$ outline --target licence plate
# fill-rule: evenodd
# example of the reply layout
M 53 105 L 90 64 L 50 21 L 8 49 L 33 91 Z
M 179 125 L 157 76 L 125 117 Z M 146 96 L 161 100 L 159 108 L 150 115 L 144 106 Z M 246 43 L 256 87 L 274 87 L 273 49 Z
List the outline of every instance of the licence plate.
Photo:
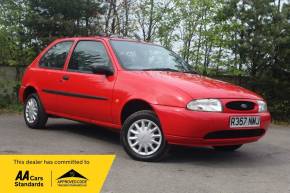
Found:
M 234 116 L 230 117 L 230 128 L 234 128 L 247 127 L 259 127 L 260 125 L 260 116 Z

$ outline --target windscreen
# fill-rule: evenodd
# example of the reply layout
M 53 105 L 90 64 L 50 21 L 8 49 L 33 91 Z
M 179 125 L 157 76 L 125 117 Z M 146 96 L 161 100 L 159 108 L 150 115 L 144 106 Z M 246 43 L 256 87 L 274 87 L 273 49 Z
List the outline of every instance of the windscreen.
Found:
M 183 59 L 173 52 L 166 49 L 160 46 L 139 42 L 121 41 L 115 40 L 111 40 L 111 44 L 120 62 L 123 67 L 128 70 L 152 70 L 169 71 L 190 72 L 190 67 Z

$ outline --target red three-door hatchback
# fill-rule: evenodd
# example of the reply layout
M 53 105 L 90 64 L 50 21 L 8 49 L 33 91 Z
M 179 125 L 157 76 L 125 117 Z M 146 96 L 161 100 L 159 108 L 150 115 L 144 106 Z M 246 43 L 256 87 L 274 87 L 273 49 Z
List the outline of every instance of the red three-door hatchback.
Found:
M 24 74 L 19 94 L 20 101 L 24 103 L 24 118 L 28 127 L 38 129 L 45 127 L 48 117 L 61 117 L 107 127 L 120 131 L 122 144 L 127 153 L 136 160 L 153 161 L 161 159 L 166 153 L 170 144 L 189 146 L 211 146 L 217 150 L 234 151 L 244 144 L 256 141 L 264 135 L 271 121 L 266 102 L 258 95 L 246 89 L 221 81 L 212 79 L 195 73 L 187 63 L 175 53 L 160 46 L 145 42 L 119 38 L 96 36 L 98 37 L 83 37 L 59 39 L 50 44 L 29 66 Z

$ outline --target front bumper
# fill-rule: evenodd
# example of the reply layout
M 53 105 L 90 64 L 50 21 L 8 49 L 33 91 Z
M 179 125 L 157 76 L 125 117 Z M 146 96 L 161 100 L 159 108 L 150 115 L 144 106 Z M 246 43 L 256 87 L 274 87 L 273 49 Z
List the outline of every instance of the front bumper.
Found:
M 252 142 L 256 141 L 262 137 L 268 128 L 270 124 L 271 120 L 271 116 L 268 112 L 262 113 L 232 113 L 202 112 L 197 112 L 188 110 L 184 108 L 177 107 L 173 107 L 158 105 L 154 105 L 154 109 L 159 117 L 163 131 L 168 143 L 189 146 L 213 146 L 232 145 L 243 144 Z M 259 128 L 229 128 L 229 122 L 230 116 L 261 116 L 261 123 Z M 259 130 L 260 133 L 253 135 L 241 135 L 241 137 L 235 135 L 232 137 L 227 136 L 223 138 L 222 137 L 214 138 L 207 138 L 208 134 L 215 132 L 224 131 L 227 133 L 234 133 L 238 132 L 238 129 L 240 133 L 250 133 L 255 131 L 253 130 Z

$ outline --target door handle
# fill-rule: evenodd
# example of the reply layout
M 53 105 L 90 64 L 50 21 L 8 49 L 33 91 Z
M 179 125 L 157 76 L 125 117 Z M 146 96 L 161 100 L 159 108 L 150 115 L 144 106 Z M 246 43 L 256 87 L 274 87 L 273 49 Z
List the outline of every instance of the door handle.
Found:
M 64 80 L 69 80 L 69 76 L 67 75 L 65 75 L 61 78 Z

